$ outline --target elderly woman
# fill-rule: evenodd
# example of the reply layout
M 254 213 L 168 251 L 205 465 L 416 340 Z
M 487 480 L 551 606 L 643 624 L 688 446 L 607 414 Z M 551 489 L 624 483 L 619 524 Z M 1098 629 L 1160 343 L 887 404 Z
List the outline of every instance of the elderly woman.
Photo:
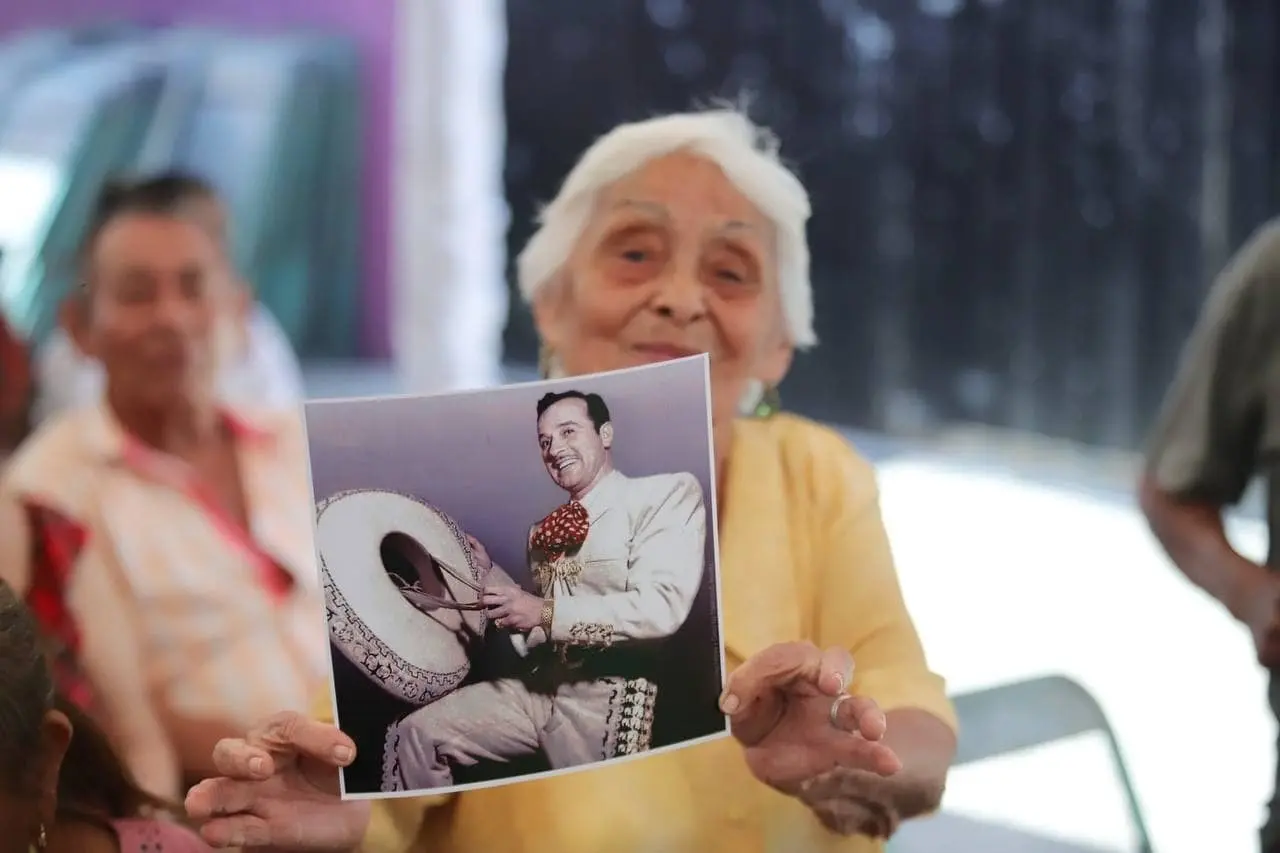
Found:
M 185 777 L 208 776 L 213 744 L 283 706 L 304 710 L 325 683 L 327 643 L 317 617 L 322 602 L 316 579 L 304 441 L 299 417 L 226 405 L 215 389 L 226 330 L 240 299 L 217 229 L 210 224 L 205 196 L 162 177 L 113 188 L 101 201 L 82 248 L 85 316 L 76 345 L 100 363 L 107 379 L 102 401 L 44 422 L 8 464 L 0 486 L 0 575 L 23 594 L 49 636 L 57 641 L 59 689 L 98 720 L 145 789 L 177 797 Z
M 717 458 L 724 636 L 732 672 L 721 702 L 737 737 L 553 778 L 449 796 L 368 804 L 338 802 L 333 768 L 350 761 L 355 743 L 331 727 L 286 714 L 267 721 L 244 738 L 219 744 L 214 759 L 224 777 L 206 781 L 188 794 L 188 812 L 209 819 L 202 832 L 214 845 L 274 845 L 279 849 L 521 853 L 619 851 L 875 851 L 900 822 L 937 806 L 955 746 L 953 715 L 940 678 L 931 673 L 902 599 L 881 517 L 873 471 L 837 433 L 767 406 L 797 350 L 815 343 L 804 227 L 810 208 L 803 186 L 781 165 L 772 138 L 734 111 L 667 116 L 617 128 L 589 149 L 567 179 L 519 260 L 520 288 L 533 307 L 549 374 L 578 376 L 698 353 L 710 353 Z

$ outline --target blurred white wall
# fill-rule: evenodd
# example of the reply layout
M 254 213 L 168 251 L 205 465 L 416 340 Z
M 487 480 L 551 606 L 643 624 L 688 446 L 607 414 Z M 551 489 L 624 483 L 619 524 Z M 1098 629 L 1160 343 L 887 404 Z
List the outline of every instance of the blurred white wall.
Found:
M 1271 781 L 1275 728 L 1266 705 L 1266 681 L 1246 632 L 1217 604 L 1186 581 L 1162 553 L 1132 501 L 1024 479 L 1004 471 L 960 464 L 942 457 L 907 454 L 878 465 L 884 511 L 906 598 L 934 667 L 957 693 L 1049 673 L 1071 676 L 1095 694 L 1108 716 L 1126 756 L 1152 832 L 1153 846 L 1162 853 L 1246 853 L 1255 849 Z M 957 815 L 991 821 L 1108 850 L 1133 850 L 1116 786 L 1099 742 L 1087 739 L 954 771 L 943 808 Z M 1266 527 L 1258 520 L 1232 519 L 1228 531 L 1241 552 L 1258 559 L 1266 552 Z
M 505 282 L 507 210 L 503 185 L 505 146 L 503 82 L 506 48 L 505 6 L 503 0 L 398 0 L 392 186 L 391 342 L 401 390 L 408 392 L 441 392 L 500 383 L 502 336 L 509 304 Z

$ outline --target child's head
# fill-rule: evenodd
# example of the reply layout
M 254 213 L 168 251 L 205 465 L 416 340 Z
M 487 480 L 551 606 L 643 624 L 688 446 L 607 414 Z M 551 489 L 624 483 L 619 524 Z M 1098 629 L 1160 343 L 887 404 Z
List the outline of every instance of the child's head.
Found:
M 0 793 L 0 826 L 7 828 L 0 836 L 0 852 L 21 853 L 39 838 L 43 827 L 52 827 L 57 811 L 57 788 L 60 769 L 71 738 L 71 726 L 66 716 L 56 709 L 52 679 L 36 623 L 24 604 L 7 584 L 0 582 L 0 686 Z
M 56 695 L 47 653 L 48 649 L 33 614 L 9 585 L 0 580 L 0 828 L 0 853 L 26 853 L 64 817 L 93 821 L 138 817 L 148 810 L 177 811 L 172 806 L 140 790 L 104 734 L 80 709 Z

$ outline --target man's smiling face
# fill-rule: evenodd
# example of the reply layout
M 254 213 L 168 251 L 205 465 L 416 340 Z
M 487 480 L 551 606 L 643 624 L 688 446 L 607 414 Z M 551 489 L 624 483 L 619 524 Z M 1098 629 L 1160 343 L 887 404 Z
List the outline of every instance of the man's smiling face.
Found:
M 576 495 L 593 484 L 608 461 L 609 447 L 609 429 L 600 430 L 592 421 L 586 401 L 576 398 L 567 398 L 550 405 L 538 420 L 538 438 L 544 464 L 551 478 L 561 489 Z

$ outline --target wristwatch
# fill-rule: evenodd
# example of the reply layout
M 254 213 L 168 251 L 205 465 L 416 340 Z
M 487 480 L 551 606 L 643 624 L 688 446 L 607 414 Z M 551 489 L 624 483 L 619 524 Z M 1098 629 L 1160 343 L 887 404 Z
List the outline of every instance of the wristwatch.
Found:
M 552 632 L 552 627 L 554 616 L 554 599 L 550 598 L 546 598 L 542 605 L 540 617 L 540 625 L 544 631 L 548 641 L 550 641 Z

